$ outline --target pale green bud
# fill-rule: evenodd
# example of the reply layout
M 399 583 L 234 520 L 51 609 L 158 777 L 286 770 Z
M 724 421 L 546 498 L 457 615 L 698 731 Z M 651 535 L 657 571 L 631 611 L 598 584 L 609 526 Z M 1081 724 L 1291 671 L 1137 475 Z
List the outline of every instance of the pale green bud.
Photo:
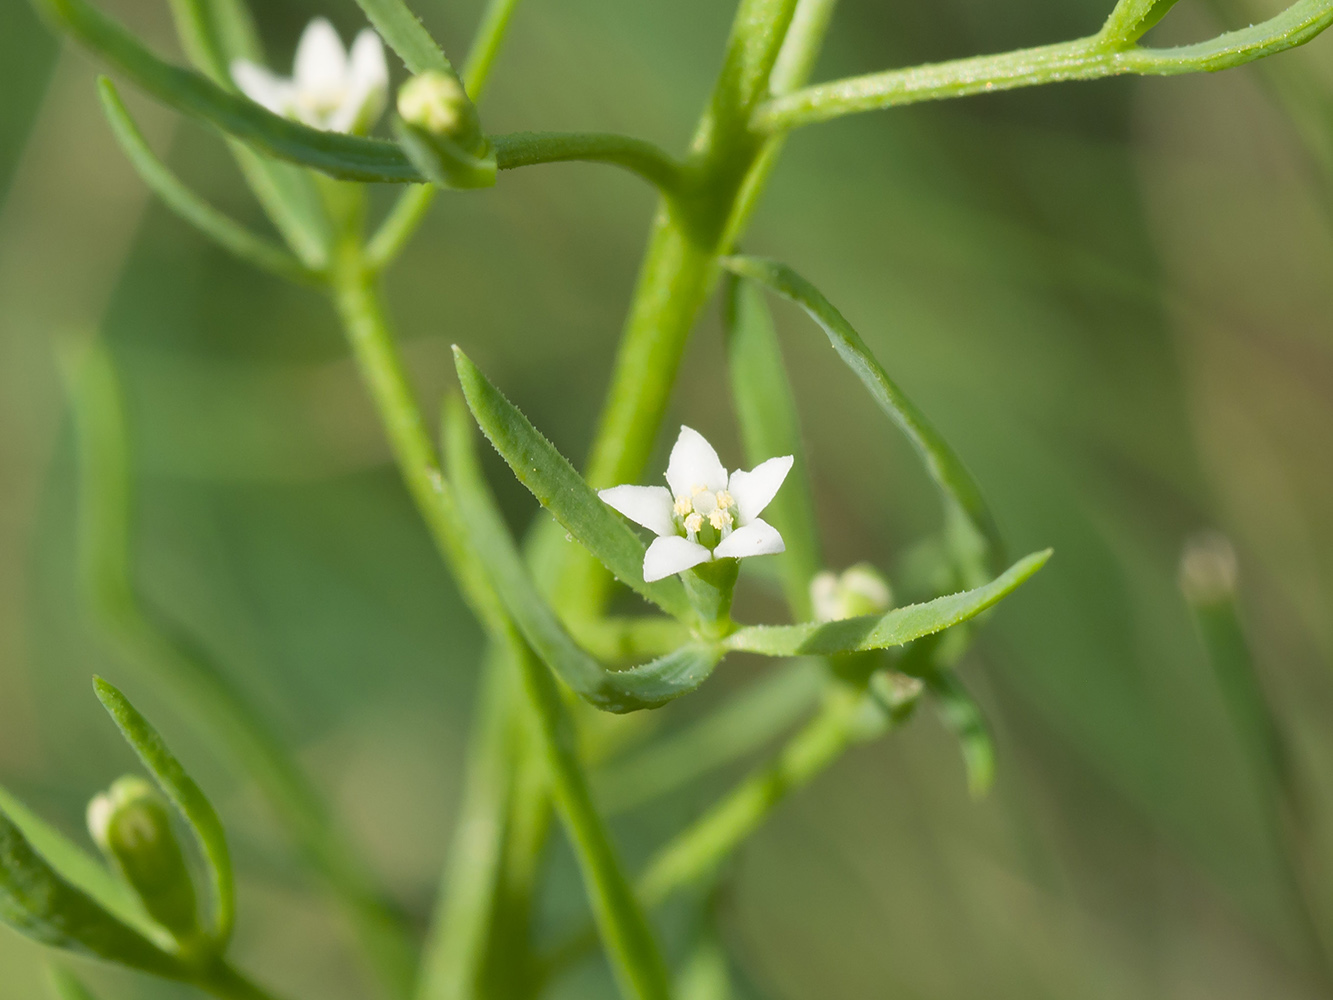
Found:
M 400 88 L 397 101 L 398 112 L 404 121 L 435 136 L 460 137 L 476 131 L 476 115 L 471 102 L 456 77 L 437 71 L 427 71 L 410 79 Z
M 1215 532 L 1204 532 L 1188 540 L 1182 554 L 1179 571 L 1179 584 L 1188 602 L 1195 606 L 1221 603 L 1233 599 L 1237 587 L 1238 569 L 1236 553 L 1229 540 L 1222 534 Z
M 890 586 L 881 574 L 870 564 L 863 563 L 852 566 L 839 576 L 828 570 L 819 573 L 811 580 L 810 593 L 816 618 L 821 621 L 832 621 L 867 615 L 883 614 L 892 607 L 893 595 Z
M 183 853 L 172 828 L 168 804 L 155 787 L 137 776 L 126 776 L 115 781 L 107 792 L 94 797 L 87 810 L 88 827 L 93 838 L 112 864 L 138 895 L 150 916 L 183 942 L 197 938 L 199 931 L 195 890 Z

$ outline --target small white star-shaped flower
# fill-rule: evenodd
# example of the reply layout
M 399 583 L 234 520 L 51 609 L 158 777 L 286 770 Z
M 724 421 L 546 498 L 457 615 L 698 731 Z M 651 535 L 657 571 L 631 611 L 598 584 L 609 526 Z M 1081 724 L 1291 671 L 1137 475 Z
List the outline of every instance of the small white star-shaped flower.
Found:
M 232 79 L 246 96 L 272 112 L 325 131 L 361 134 L 368 132 L 386 109 L 390 79 L 382 42 L 373 29 L 364 29 L 357 35 L 349 55 L 331 22 L 322 17 L 312 20 L 301 36 L 296 52 L 292 78 L 284 78 L 253 62 L 238 60 L 231 64 Z
M 728 475 L 715 450 L 701 434 L 683 425 L 669 460 L 666 478 L 669 487 L 625 485 L 599 491 L 599 497 L 620 513 L 657 534 L 644 556 L 644 582 L 654 582 L 714 559 L 746 557 L 784 552 L 785 545 L 778 531 L 758 516 L 774 497 L 793 465 L 792 455 L 769 459 L 749 472 L 738 470 Z

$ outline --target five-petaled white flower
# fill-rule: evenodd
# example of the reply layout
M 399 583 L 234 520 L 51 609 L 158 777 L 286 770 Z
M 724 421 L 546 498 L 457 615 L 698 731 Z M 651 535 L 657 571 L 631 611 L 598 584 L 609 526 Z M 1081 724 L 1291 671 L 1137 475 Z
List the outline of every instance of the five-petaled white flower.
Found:
M 737 470 L 729 475 L 712 446 L 697 432 L 683 425 L 669 460 L 666 478 L 669 487 L 624 485 L 600 491 L 599 498 L 627 517 L 658 535 L 648 548 L 644 561 L 643 572 L 646 583 L 656 581 L 714 559 L 745 557 L 784 552 L 785 545 L 778 531 L 758 516 L 774 497 L 793 465 L 792 455 L 769 459 L 748 472 Z
M 284 79 L 255 63 L 240 59 L 231 64 L 232 78 L 245 95 L 270 111 L 322 130 L 360 134 L 369 131 L 384 111 L 388 100 L 389 75 L 382 42 L 373 29 L 364 29 L 357 35 L 349 55 L 331 22 L 322 17 L 312 20 L 301 36 L 295 55 L 293 77 Z

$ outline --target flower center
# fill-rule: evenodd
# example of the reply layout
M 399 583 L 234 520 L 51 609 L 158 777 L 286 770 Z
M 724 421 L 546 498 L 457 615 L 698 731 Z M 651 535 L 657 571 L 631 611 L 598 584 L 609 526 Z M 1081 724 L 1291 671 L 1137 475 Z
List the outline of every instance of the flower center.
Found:
M 711 491 L 703 486 L 695 485 L 688 497 L 682 496 L 676 498 L 673 510 L 678 524 L 685 536 L 711 550 L 732 532 L 735 521 L 733 513 L 736 505 L 733 497 L 727 490 Z

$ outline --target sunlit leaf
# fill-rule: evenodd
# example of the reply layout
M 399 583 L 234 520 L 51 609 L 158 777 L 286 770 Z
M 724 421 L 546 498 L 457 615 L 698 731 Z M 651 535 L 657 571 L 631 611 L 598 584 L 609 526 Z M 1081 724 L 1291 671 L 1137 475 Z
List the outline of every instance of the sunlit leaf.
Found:
M 0 811 L 0 920 L 27 936 L 46 945 L 111 961 L 168 978 L 183 979 L 188 975 L 180 962 L 104 909 L 96 900 L 60 876 L 36 851 L 17 826 Z
M 94 685 L 99 698 L 129 744 L 186 821 L 196 839 L 207 864 L 214 900 L 213 936 L 222 944 L 228 940 L 234 923 L 235 893 L 230 854 L 221 822 L 211 804 L 171 752 L 156 729 L 134 708 L 120 691 L 102 678 L 95 678 Z
M 1003 548 L 995 522 L 972 475 L 944 439 L 890 377 L 857 332 L 815 287 L 784 264 L 763 258 L 740 256 L 724 259 L 723 264 L 734 273 L 757 282 L 801 306 L 825 332 L 838 355 L 863 383 L 879 407 L 898 425 L 916 449 L 946 501 L 946 525 L 956 527 L 954 513 L 961 514 L 977 538 L 990 550 L 986 555 L 993 569 Z M 969 584 L 980 581 L 980 566 L 965 566 Z M 966 559 L 967 539 L 958 544 Z
M 558 451 L 459 349 L 455 348 L 456 365 L 467 403 L 483 432 L 520 481 L 569 533 L 591 551 L 620 581 L 677 618 L 688 619 L 692 614 L 680 581 L 675 576 L 652 583 L 644 583 L 642 570 L 645 547 L 640 537 L 615 514 Z
M 642 666 L 616 671 L 608 670 L 575 643 L 537 591 L 511 535 L 495 505 L 478 466 L 472 442 L 471 426 L 461 405 L 450 406 L 446 419 L 446 456 L 450 480 L 455 490 L 459 508 L 469 526 L 471 539 L 507 611 L 537 654 L 579 695 L 605 711 L 622 712 L 655 707 L 697 688 L 711 673 L 725 652 L 720 646 L 694 642 Z
M 410 71 L 416 75 L 430 70 L 454 75 L 453 68 L 441 48 L 429 34 L 419 19 L 402 0 L 356 0 L 385 42 L 396 52 Z
M 1038 571 L 1050 557 L 1051 550 L 1026 556 L 989 583 L 977 588 L 924 603 L 897 608 L 881 616 L 864 616 L 837 621 L 786 626 L 752 626 L 741 629 L 723 641 L 728 648 L 772 656 L 829 655 L 894 647 L 936 633 L 974 617 L 997 603 Z

